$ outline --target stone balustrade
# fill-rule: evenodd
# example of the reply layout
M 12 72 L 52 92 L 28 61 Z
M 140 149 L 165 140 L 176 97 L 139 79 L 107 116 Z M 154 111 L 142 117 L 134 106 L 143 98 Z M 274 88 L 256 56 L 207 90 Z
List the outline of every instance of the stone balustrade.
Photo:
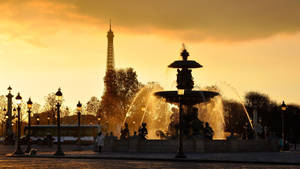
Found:
M 277 140 L 268 141 L 259 139 L 257 140 L 218 140 L 194 139 L 190 139 L 188 140 L 184 140 L 184 144 L 183 144 L 185 152 L 241 152 L 270 152 L 279 151 L 279 145 Z M 112 138 L 107 137 L 105 140 L 103 151 L 106 152 L 177 152 L 177 140 L 148 140 L 140 139 L 139 137 L 131 138 L 127 140 L 119 140 Z

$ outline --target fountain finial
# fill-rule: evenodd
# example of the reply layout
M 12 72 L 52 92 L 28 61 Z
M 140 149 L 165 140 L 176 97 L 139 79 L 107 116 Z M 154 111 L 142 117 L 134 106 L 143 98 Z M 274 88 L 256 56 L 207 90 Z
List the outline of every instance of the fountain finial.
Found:
M 186 44 L 182 43 L 182 50 L 183 50 L 187 49 L 185 47 L 185 45 Z
M 8 88 L 9 93 L 11 93 L 12 88 L 11 87 L 10 85 Z
M 183 49 L 181 53 L 181 55 L 184 61 L 187 61 L 187 59 L 189 55 L 189 54 L 186 49 L 185 46 L 184 42 L 182 45 Z

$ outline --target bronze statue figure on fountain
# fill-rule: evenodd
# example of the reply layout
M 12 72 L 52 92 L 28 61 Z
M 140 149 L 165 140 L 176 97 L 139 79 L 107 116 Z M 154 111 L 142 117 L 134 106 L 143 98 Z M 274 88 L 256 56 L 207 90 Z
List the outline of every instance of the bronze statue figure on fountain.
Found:
M 184 68 L 182 70 L 178 69 L 177 70 L 177 88 L 180 89 L 187 89 L 191 90 L 194 86 L 194 83 L 193 78 L 191 73 L 192 71 L 188 69 Z
M 125 123 L 124 128 L 125 129 L 121 129 L 121 134 L 120 139 L 122 139 L 127 140 L 129 137 L 129 132 L 128 123 Z
M 139 128 L 138 132 L 138 136 L 143 139 L 146 139 L 147 134 L 148 136 L 148 131 L 146 127 L 146 123 L 142 123 L 142 127 Z

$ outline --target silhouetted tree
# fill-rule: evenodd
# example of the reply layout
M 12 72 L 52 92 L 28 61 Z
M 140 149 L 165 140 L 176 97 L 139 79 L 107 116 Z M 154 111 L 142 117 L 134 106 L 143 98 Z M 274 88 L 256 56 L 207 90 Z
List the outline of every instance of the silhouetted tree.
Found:
M 32 112 L 34 113 L 38 113 L 40 109 L 41 105 L 37 103 L 33 103 L 32 108 Z
M 114 130 L 114 133 L 121 132 L 117 130 L 122 124 L 122 120 L 123 120 L 131 102 L 136 93 L 140 89 L 140 85 L 137 79 L 137 75 L 135 71 L 131 68 L 122 69 L 115 71 L 113 70 L 107 71 L 105 78 L 104 77 L 105 90 L 101 100 L 101 106 L 100 110 L 102 117 L 102 124 L 108 122 L 107 124 L 110 131 Z
M 91 98 L 87 103 L 86 106 L 86 110 L 89 114 L 90 113 L 94 115 L 97 115 L 99 111 L 101 103 L 99 99 L 97 97 L 94 96 L 92 97 Z
M 286 121 L 285 124 L 286 124 L 285 127 L 286 139 L 290 141 L 289 142 L 293 143 L 297 142 L 298 139 L 299 141 L 300 135 L 299 125 L 300 117 L 300 105 L 293 104 L 289 104 L 286 112 L 284 112 L 284 120 Z
M 224 109 L 225 115 L 225 131 L 229 132 L 233 132 L 239 134 L 239 135 L 243 134 L 243 127 L 246 123 L 248 120 L 245 112 L 242 106 L 242 104 L 233 100 L 223 100 Z
M 45 102 L 46 102 L 44 106 L 45 111 L 46 111 L 52 116 L 51 120 L 52 118 L 52 124 L 56 124 L 56 103 L 57 105 L 55 93 L 51 93 L 49 94 L 45 97 Z M 64 99 L 63 100 L 64 102 Z
M 68 123 L 68 121 L 66 121 L 65 122 L 64 117 L 68 117 L 70 115 L 70 111 L 68 107 L 64 107 L 66 108 L 62 108 L 61 111 L 61 124 L 71 124 L 73 123 Z
M 245 98 L 245 105 L 251 117 L 253 117 L 253 112 L 256 108 L 258 115 L 258 119 L 259 117 L 262 121 L 263 125 L 268 125 L 266 124 L 268 120 L 268 119 L 271 114 L 270 113 L 273 107 L 277 105 L 271 101 L 269 97 L 265 94 L 251 91 L 251 92 L 246 93 Z

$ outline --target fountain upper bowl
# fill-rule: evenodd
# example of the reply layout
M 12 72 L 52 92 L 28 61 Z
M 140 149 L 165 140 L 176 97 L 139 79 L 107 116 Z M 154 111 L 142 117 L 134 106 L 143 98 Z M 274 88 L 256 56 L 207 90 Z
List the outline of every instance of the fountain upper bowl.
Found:
M 218 95 L 219 95 L 219 93 L 211 91 L 197 91 L 191 90 L 193 91 L 185 91 L 184 95 L 180 96 L 177 91 L 162 91 L 154 93 L 155 96 L 164 98 L 165 100 L 166 98 L 166 102 L 173 103 L 179 103 L 179 97 L 181 102 L 181 103 L 185 105 L 193 105 L 201 103 L 210 101 L 210 99 Z
M 179 60 L 175 61 L 167 67 L 174 68 L 199 68 L 203 67 L 203 66 L 196 62 L 197 61 L 191 60 L 185 60 L 187 61 L 182 60 Z

